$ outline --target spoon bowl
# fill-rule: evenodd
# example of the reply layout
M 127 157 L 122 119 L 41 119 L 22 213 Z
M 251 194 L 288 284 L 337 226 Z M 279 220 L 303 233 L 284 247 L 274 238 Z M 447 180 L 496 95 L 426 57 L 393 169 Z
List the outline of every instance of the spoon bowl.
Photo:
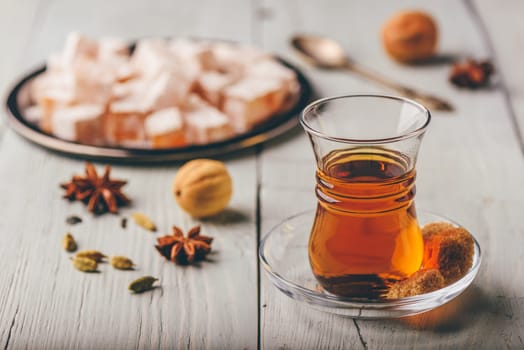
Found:
M 324 68 L 329 68 L 333 69 L 346 67 L 348 59 L 341 45 L 335 41 L 331 39 L 319 36 L 307 35 L 296 35 L 291 39 L 292 46 L 309 60 L 311 64 Z

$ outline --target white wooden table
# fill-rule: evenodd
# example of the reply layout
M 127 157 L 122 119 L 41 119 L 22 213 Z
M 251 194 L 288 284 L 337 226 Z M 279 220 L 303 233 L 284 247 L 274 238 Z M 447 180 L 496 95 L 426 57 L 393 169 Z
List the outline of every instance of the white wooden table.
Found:
M 172 266 L 161 259 L 152 247 L 156 236 L 130 224 L 122 230 L 119 216 L 90 217 L 83 206 L 62 200 L 58 183 L 83 170 L 83 161 L 62 157 L 28 143 L 0 122 L 0 347 L 7 349 L 127 349 L 131 348 L 254 349 L 364 349 L 397 348 L 502 349 L 524 348 L 524 140 L 524 71 L 521 67 L 524 56 L 524 2 L 479 0 L 463 1 L 346 1 L 285 0 L 169 1 L 96 0 L 79 2 L 66 0 L 3 0 L 0 4 L 0 47 L 0 86 L 4 91 L 10 81 L 60 47 L 68 31 L 75 29 L 97 36 L 110 34 L 125 37 L 187 35 L 229 39 L 255 44 L 281 55 L 302 66 L 321 96 L 363 92 L 388 92 L 355 76 L 311 70 L 296 59 L 288 46 L 288 38 L 295 32 L 310 32 L 329 35 L 341 41 L 354 59 L 396 79 L 450 99 L 457 109 L 452 115 L 435 112 L 419 156 L 417 206 L 454 218 L 476 234 L 483 248 L 484 262 L 475 283 L 460 299 L 430 313 L 402 320 L 358 321 L 317 312 L 295 302 L 273 288 L 257 262 L 258 239 L 274 224 L 291 214 L 313 207 L 314 158 L 306 137 L 298 129 L 264 146 L 225 158 L 234 179 L 235 193 L 228 212 L 218 221 L 203 221 L 205 233 L 215 237 L 213 263 L 205 263 L 201 268 Z M 493 58 L 500 74 L 494 87 L 474 92 L 457 90 L 446 81 L 449 66 L 445 63 L 406 68 L 391 61 L 383 52 L 378 39 L 381 23 L 396 10 L 413 7 L 427 9 L 439 20 L 441 37 L 440 52 L 445 55 Z M 173 223 L 187 228 L 196 223 L 177 207 L 169 190 L 177 165 L 150 167 L 114 166 L 115 176 L 130 180 L 126 189 L 135 206 L 121 211 L 124 217 L 136 210 L 149 214 L 166 234 Z M 139 266 L 138 271 L 120 272 L 103 265 L 101 274 L 83 274 L 74 270 L 60 246 L 60 239 L 69 228 L 63 219 L 72 213 L 82 216 L 84 223 L 70 228 L 82 247 L 132 257 Z M 146 273 L 160 277 L 162 288 L 142 295 L 130 295 L 126 289 L 129 281 Z

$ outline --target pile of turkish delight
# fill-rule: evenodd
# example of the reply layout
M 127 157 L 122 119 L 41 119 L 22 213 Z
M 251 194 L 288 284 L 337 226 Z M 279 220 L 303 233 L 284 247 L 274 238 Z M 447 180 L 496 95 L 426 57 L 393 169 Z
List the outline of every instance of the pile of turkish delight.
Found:
M 252 47 L 223 42 L 201 41 L 179 38 L 169 40 L 153 38 L 139 40 L 132 54 L 126 41 L 113 38 L 95 40 L 78 33 L 71 33 L 67 38 L 62 52 L 50 56 L 44 73 L 35 78 L 31 85 L 31 97 L 33 104 L 25 110 L 25 116 L 30 122 L 37 123 L 42 130 L 63 139 L 94 145 L 105 145 L 138 148 L 165 148 L 182 147 L 193 144 L 205 144 L 224 140 L 247 131 L 281 111 L 290 97 L 298 93 L 298 85 L 295 73 L 276 60 L 269 54 Z

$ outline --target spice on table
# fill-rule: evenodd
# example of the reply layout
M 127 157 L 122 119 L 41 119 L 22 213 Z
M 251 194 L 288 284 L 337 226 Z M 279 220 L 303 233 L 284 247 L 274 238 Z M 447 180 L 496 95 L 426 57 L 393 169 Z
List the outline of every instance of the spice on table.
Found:
M 110 263 L 114 268 L 122 270 L 132 270 L 135 265 L 132 261 L 132 260 L 126 257 L 122 256 L 112 256 L 110 260 Z
M 117 213 L 119 207 L 129 204 L 130 200 L 122 191 L 122 187 L 126 185 L 127 181 L 110 178 L 110 172 L 111 168 L 108 164 L 105 168 L 104 174 L 100 177 L 97 173 L 96 169 L 92 163 L 86 163 L 85 176 L 77 175 L 73 176 L 70 182 L 60 185 L 66 191 L 63 197 L 72 201 L 77 200 L 85 203 L 89 211 L 95 214 L 102 214 L 108 212 Z
M 488 61 L 482 61 L 468 60 L 464 62 L 454 64 L 450 73 L 449 78 L 450 82 L 459 87 L 474 89 L 488 85 L 490 78 L 494 72 L 494 67 L 492 63 Z
M 201 227 L 197 226 L 193 228 L 188 232 L 186 237 L 184 237 L 182 230 L 176 226 L 173 226 L 173 234 L 171 235 L 160 237 L 157 240 L 157 245 L 155 246 L 159 253 L 167 259 L 176 263 L 177 264 L 189 264 L 204 259 L 207 254 L 211 251 L 211 244 L 214 238 L 206 236 L 200 234 Z
M 154 232 L 156 231 L 156 226 L 152 220 L 150 218 L 143 214 L 138 212 L 134 212 L 131 217 L 135 222 L 136 224 L 145 229 Z
M 83 272 L 93 272 L 97 271 L 98 265 L 97 261 L 93 259 L 86 257 L 82 257 L 76 256 L 76 257 L 72 259 L 73 266 L 77 269 Z
M 64 249 L 68 252 L 74 252 L 77 248 L 77 244 L 73 236 L 69 233 L 67 233 L 62 240 L 62 245 Z
M 94 260 L 98 263 L 103 261 L 107 256 L 100 252 L 96 250 L 85 250 L 78 252 L 76 255 L 76 257 L 88 258 Z
M 82 222 L 82 219 L 79 217 L 75 215 L 72 215 L 66 218 L 66 223 L 70 225 L 75 225 Z
M 145 276 L 132 281 L 128 287 L 129 290 L 135 293 L 143 293 L 143 292 L 151 290 L 155 288 L 153 285 L 158 279 L 151 276 Z
M 126 229 L 127 225 L 127 219 L 128 218 L 124 217 L 122 218 L 121 219 L 121 223 L 120 221 L 121 228 Z

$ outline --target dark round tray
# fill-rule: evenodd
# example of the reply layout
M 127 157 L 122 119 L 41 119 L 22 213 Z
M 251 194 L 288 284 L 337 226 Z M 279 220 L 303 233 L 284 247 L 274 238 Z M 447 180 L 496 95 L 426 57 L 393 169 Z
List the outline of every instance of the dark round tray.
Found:
M 299 91 L 291 100 L 283 112 L 273 116 L 248 132 L 223 141 L 202 145 L 193 145 L 179 148 L 157 149 L 145 149 L 88 145 L 66 140 L 60 139 L 43 131 L 25 119 L 22 112 L 29 104 L 29 82 L 47 69 L 44 65 L 30 72 L 17 81 L 14 86 L 8 93 L 6 103 L 8 123 L 16 132 L 25 138 L 39 145 L 59 153 L 81 158 L 99 160 L 142 163 L 147 162 L 178 161 L 196 158 L 218 156 L 252 147 L 279 136 L 293 128 L 298 124 L 298 115 L 311 99 L 312 89 L 310 83 L 298 68 L 281 58 L 276 59 L 296 73 L 299 86 Z

